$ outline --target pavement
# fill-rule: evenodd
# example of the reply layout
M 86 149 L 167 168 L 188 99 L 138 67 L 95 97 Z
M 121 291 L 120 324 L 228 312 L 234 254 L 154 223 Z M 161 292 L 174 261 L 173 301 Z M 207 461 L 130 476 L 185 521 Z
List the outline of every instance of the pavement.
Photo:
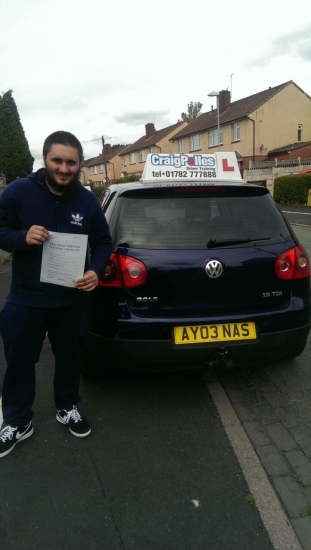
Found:
M 241 477 L 233 459 L 230 469 L 223 469 L 221 458 L 223 453 L 230 461 L 232 448 L 236 454 L 247 482 L 250 498 L 254 498 L 263 518 L 260 501 L 272 499 L 271 523 L 277 522 L 278 508 L 273 498 L 280 504 L 287 522 L 292 526 L 303 550 L 311 550 L 311 338 L 309 338 L 305 352 L 294 360 L 261 365 L 256 370 L 247 368 L 223 372 L 204 371 L 203 376 L 229 438 L 232 447 L 231 452 L 225 445 L 215 415 L 207 420 L 207 408 L 196 417 L 198 391 L 200 403 L 208 397 L 197 388 L 192 397 L 190 379 L 185 372 L 180 378 L 186 385 L 177 389 L 173 407 L 180 412 L 182 401 L 191 395 L 191 418 L 186 414 L 183 420 L 185 428 L 189 422 L 190 434 L 199 430 L 200 441 L 206 440 L 206 446 L 199 450 L 195 448 L 196 455 L 190 457 L 189 433 L 181 444 L 174 432 L 183 429 L 171 423 L 161 405 L 166 402 L 165 387 L 160 397 L 155 388 L 163 383 L 156 376 L 149 389 L 151 425 L 140 423 L 137 433 L 129 433 L 130 441 L 151 440 L 157 429 L 152 425 L 154 409 L 158 411 L 163 429 L 169 429 L 168 447 L 164 448 L 160 438 L 155 444 L 164 456 L 164 468 L 172 459 L 173 445 L 183 445 L 182 453 L 187 455 L 187 467 L 181 472 L 180 454 L 173 455 L 177 472 L 189 478 L 186 483 L 192 496 L 193 514 L 198 507 L 201 521 L 210 529 L 217 518 L 210 511 L 222 491 L 226 494 L 226 501 L 221 503 L 224 512 L 218 540 L 211 542 L 206 532 L 202 538 L 202 523 L 193 515 L 192 533 L 184 522 L 184 509 L 176 517 L 176 509 L 168 507 L 172 516 L 165 515 L 170 497 L 170 479 L 162 474 L 160 480 L 163 493 L 156 503 L 156 509 L 165 533 L 157 538 L 148 502 L 156 488 L 151 469 L 153 449 L 138 461 L 142 470 L 137 479 L 136 462 L 142 451 L 137 449 L 135 458 L 129 456 L 128 468 L 124 469 L 123 457 L 129 450 L 125 435 L 115 439 L 114 428 L 119 425 L 118 412 L 127 408 L 131 417 L 127 427 L 130 431 L 137 418 L 146 413 L 146 409 L 131 410 L 126 391 L 129 386 L 133 388 L 134 400 L 140 401 L 141 395 L 137 387 L 138 379 L 125 379 L 123 389 L 114 381 L 110 382 L 113 398 L 107 407 L 108 390 L 96 383 L 85 383 L 86 400 L 91 399 L 95 390 L 97 403 L 92 402 L 98 422 L 104 398 L 106 416 L 111 424 L 105 430 L 112 452 L 106 452 L 107 463 L 103 463 L 100 450 L 95 442 L 90 448 L 94 469 L 88 472 L 89 464 L 81 451 L 82 462 L 73 464 L 74 474 L 81 485 L 88 485 L 96 505 L 96 512 L 88 494 L 85 501 L 96 525 L 106 517 L 108 544 L 103 544 L 99 529 L 93 543 L 88 547 L 84 537 L 90 521 L 85 519 L 85 508 L 76 506 L 74 499 L 84 497 L 62 467 L 72 459 L 68 448 L 62 453 L 54 451 L 44 442 L 44 451 L 48 453 L 44 468 L 38 473 L 43 492 L 36 486 L 38 502 L 31 510 L 40 517 L 45 495 L 52 501 L 51 518 L 65 516 L 69 528 L 77 524 L 62 506 L 61 484 L 65 492 L 72 491 L 72 513 L 78 514 L 76 520 L 85 524 L 80 535 L 80 544 L 68 534 L 68 544 L 62 544 L 64 534 L 55 528 L 55 547 L 50 542 L 42 545 L 46 534 L 40 533 L 41 550 L 56 548 L 133 549 L 196 550 L 200 549 L 245 550 L 251 547 L 260 549 L 271 548 L 257 517 L 250 516 L 247 507 L 239 508 L 238 516 L 242 514 L 245 524 L 249 523 L 254 534 L 253 541 L 246 532 L 245 545 L 239 543 L 238 527 L 228 536 L 224 534 L 232 518 L 236 490 L 240 491 L 241 487 L 234 484 Z M 206 457 L 210 452 L 209 446 L 219 437 L 219 449 L 215 450 L 220 469 L 219 473 L 215 464 L 216 487 L 211 483 L 209 496 L 203 494 L 198 482 L 207 467 Z M 261 474 L 252 482 L 256 460 L 265 472 L 273 494 L 256 494 L 254 488 Z M 20 547 L 11 545 L 9 539 L 2 547 L 9 550 L 40 549 L 33 542 L 28 528 L 26 543 L 21 532 Z M 310 229 L 294 227 L 303 245 L 311 244 Z M 276 536 L 273 547 L 281 550 L 299 548 L 299 542 L 278 543 Z M 121 491 L 122 482 L 128 491 L 121 496 L 117 490 L 113 495 L 113 506 L 107 506 L 107 493 L 113 493 L 114 484 Z M 28 475 L 30 463 L 36 457 L 29 455 L 22 464 L 14 457 L 24 475 Z M 10 265 L 5 263 L 0 269 L 0 282 L 9 281 Z M 56 495 L 50 486 L 47 490 L 45 477 L 50 470 L 54 478 Z M 3 471 L 9 480 L 15 474 L 8 461 Z M 24 512 L 16 497 L 13 501 L 19 520 Z M 200 501 L 210 498 L 209 512 L 200 508 Z M 110 464 L 117 465 L 118 479 L 109 469 Z M 144 533 L 145 538 L 133 540 L 139 529 Z M 22 489 L 32 492 L 32 484 L 30 480 Z M 59 469 L 60 481 L 54 467 L 55 459 Z M 253 467 L 253 474 L 247 475 L 247 466 Z M 8 497 L 5 511 L 13 505 Z M 282 530 L 286 531 L 286 525 L 281 517 Z M 122 534 L 115 529 L 116 523 L 121 527 Z M 104 501 L 98 498 L 98 492 L 105 496 Z M 248 444 L 252 447 L 254 454 L 249 453 Z M 43 525 L 51 525 L 45 517 Z M 0 520 L 0 536 L 4 533 Z M 184 392 L 179 402 L 178 392 Z M 153 466 L 157 472 L 159 462 Z M 146 512 L 142 504 L 145 498 Z M 40 524 L 34 526 L 40 532 Z M 49 352 L 44 348 L 43 355 Z M 236 481 L 232 484 L 233 475 Z
M 256 373 L 246 370 L 233 373 L 218 373 L 218 378 L 227 395 L 273 486 L 287 514 L 304 550 L 311 550 L 311 385 L 310 366 L 311 346 L 310 341 L 302 358 L 280 364 L 265 365 L 256 369 Z

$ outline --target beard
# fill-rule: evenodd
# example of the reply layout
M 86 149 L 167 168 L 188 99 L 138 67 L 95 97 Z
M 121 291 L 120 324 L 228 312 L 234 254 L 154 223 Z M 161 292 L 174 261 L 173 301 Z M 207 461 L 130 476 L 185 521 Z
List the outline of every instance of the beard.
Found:
M 78 174 L 74 175 L 72 180 L 67 183 L 61 184 L 56 181 L 55 180 L 51 174 L 45 163 L 45 178 L 47 183 L 51 189 L 52 189 L 58 193 L 68 193 L 72 191 L 76 186 L 76 185 Z

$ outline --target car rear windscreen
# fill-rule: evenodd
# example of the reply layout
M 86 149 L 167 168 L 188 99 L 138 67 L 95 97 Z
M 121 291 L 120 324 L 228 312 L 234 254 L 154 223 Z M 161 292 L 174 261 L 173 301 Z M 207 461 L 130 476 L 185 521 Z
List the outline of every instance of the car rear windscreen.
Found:
M 118 197 L 117 222 L 114 226 L 113 236 L 114 244 L 134 248 L 165 249 L 204 249 L 215 246 L 237 246 L 241 244 L 252 246 L 256 242 L 276 243 L 292 239 L 290 231 L 280 212 L 269 194 L 254 191 L 251 187 L 251 192 L 245 188 L 241 187 L 236 192 L 232 189 L 224 188 L 214 188 L 212 192 L 198 188 L 189 192 L 181 188 L 145 193 L 131 193 Z

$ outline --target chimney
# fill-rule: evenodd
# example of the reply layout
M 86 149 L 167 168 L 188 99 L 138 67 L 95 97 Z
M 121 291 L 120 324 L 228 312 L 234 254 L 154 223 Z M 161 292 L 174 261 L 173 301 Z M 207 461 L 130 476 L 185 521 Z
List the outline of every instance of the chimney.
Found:
M 228 90 L 221 90 L 219 94 L 219 110 L 220 114 L 226 110 L 230 105 L 230 91 Z
M 106 157 L 111 151 L 111 144 L 105 144 L 104 146 L 104 150 L 103 152 Z
M 149 138 L 155 134 L 155 128 L 153 123 L 149 123 L 145 125 L 146 135 L 147 138 Z

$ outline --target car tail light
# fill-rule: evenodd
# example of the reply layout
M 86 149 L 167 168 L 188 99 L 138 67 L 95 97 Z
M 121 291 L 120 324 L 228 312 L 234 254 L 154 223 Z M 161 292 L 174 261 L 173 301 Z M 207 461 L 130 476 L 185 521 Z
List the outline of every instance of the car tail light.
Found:
M 290 280 L 308 277 L 311 273 L 309 260 L 308 255 L 305 249 L 300 245 L 279 255 L 275 263 L 275 271 L 277 276 L 282 279 Z
M 105 270 L 105 274 L 99 282 L 99 286 L 125 288 L 134 287 L 143 284 L 147 277 L 147 268 L 141 261 L 129 256 L 112 253 L 108 264 Z

